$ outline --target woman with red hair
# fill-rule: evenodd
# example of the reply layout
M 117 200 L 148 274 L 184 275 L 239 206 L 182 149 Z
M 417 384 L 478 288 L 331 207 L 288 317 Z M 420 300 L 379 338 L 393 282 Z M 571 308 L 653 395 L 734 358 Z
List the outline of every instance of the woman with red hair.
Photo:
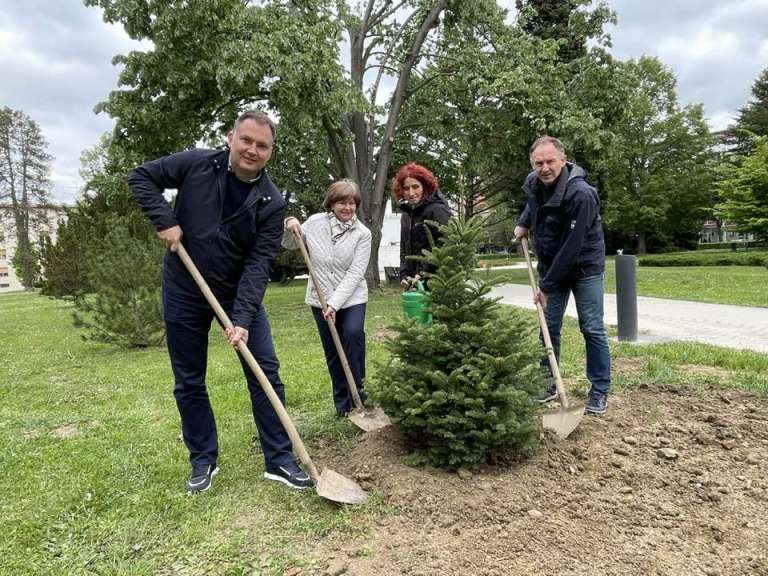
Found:
M 401 286 L 406 289 L 409 285 L 409 279 L 422 279 L 426 282 L 423 274 L 434 272 L 434 267 L 422 261 L 407 257 L 421 254 L 424 249 L 431 250 L 427 228 L 436 244 L 442 235 L 437 226 L 426 222 L 434 221 L 441 225 L 446 223 L 451 216 L 451 210 L 438 188 L 438 183 L 433 173 L 423 166 L 413 161 L 402 166 L 394 176 L 392 194 L 400 201 L 401 215 L 400 269 Z

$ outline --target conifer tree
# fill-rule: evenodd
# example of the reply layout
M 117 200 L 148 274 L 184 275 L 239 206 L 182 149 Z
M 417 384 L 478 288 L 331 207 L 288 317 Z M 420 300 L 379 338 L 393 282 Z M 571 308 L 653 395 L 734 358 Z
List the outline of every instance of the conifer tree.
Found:
M 5 219 L 16 237 L 16 248 L 12 263 L 21 282 L 25 289 L 32 289 L 38 281 L 40 276 L 39 252 L 35 246 L 35 239 L 47 225 L 44 208 L 49 201 L 51 156 L 47 151 L 47 143 L 38 124 L 22 111 L 3 107 L 0 110 L 0 212 L 7 213 Z
M 381 367 L 373 384 L 377 398 L 429 463 L 451 469 L 476 466 L 500 450 L 508 449 L 520 451 L 533 446 L 537 440 L 540 427 L 538 407 L 533 397 L 545 387 L 545 375 L 539 366 L 540 352 L 533 322 L 522 310 L 503 306 L 487 296 L 493 283 L 474 278 L 477 245 L 483 233 L 483 221 L 477 217 L 464 222 L 454 217 L 445 226 L 442 244 L 424 252 L 423 259 L 437 267 L 429 279 L 429 306 L 434 321 L 429 325 L 420 325 L 414 320 L 402 321 L 393 327 L 399 336 L 385 344 L 393 357 L 388 365 Z
M 90 260 L 87 273 L 89 284 L 94 287 L 94 292 L 76 298 L 75 325 L 86 330 L 82 337 L 87 340 L 94 340 L 129 347 L 144 347 L 161 345 L 164 340 L 164 326 L 162 322 L 160 282 L 164 249 L 148 234 L 142 237 L 130 229 L 121 219 L 115 217 L 115 224 L 102 240 L 106 249 L 88 252 Z

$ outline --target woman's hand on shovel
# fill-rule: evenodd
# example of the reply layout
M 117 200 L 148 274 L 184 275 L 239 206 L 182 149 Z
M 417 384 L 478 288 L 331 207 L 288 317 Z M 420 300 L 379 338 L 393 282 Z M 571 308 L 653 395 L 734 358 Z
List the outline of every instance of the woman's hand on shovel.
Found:
M 229 344 L 236 347 L 240 341 L 247 345 L 248 337 L 248 330 L 238 326 L 227 328 L 225 330 L 228 340 Z

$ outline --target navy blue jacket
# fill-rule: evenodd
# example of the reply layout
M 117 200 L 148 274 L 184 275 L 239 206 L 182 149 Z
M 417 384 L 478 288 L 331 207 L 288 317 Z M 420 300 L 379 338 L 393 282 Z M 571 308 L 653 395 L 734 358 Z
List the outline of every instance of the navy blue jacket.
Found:
M 129 173 L 128 183 L 137 201 L 159 232 L 179 224 L 183 233 L 182 242 L 219 301 L 233 302 L 232 323 L 247 329 L 261 304 L 268 280 L 270 265 L 277 254 L 283 234 L 284 199 L 264 170 L 241 207 L 225 220 L 222 216 L 228 169 L 228 151 L 195 149 L 178 153 L 145 163 Z M 191 297 L 199 295 L 199 290 L 178 256 L 168 251 L 165 257 L 163 280 L 164 290 L 182 291 Z M 173 208 L 163 198 L 164 189 L 178 189 Z
M 427 230 L 427 225 L 436 244 L 443 234 L 434 226 L 425 224 L 425 221 L 434 221 L 445 225 L 451 216 L 451 210 L 439 190 L 436 190 L 421 202 L 413 207 L 405 201 L 400 202 L 401 215 L 400 270 L 399 276 L 401 280 L 426 272 L 434 272 L 434 267 L 422 261 L 406 258 L 412 255 L 421 255 L 423 249 L 431 250 Z
M 596 189 L 587 183 L 585 170 L 576 165 L 566 162 L 554 187 L 548 189 L 538 178 L 535 172 L 530 172 L 522 188 L 527 194 L 527 203 L 517 223 L 533 232 L 533 240 L 538 261 L 539 283 L 540 289 L 545 293 L 568 288 L 574 280 L 603 273 L 605 264 L 605 247 L 600 210 L 600 201 Z

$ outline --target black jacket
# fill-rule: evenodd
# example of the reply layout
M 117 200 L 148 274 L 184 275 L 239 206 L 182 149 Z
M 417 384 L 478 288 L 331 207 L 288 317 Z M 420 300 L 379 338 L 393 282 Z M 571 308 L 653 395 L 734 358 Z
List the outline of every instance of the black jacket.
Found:
M 436 244 L 443 234 L 433 225 L 427 225 L 424 221 L 435 221 L 441 224 L 445 224 L 451 216 L 451 210 L 439 190 L 436 190 L 417 205 L 412 206 L 402 200 L 400 204 L 401 212 L 400 271 L 400 280 L 426 272 L 434 272 L 434 268 L 422 261 L 407 258 L 407 256 L 421 255 L 423 249 L 431 250 L 431 246 L 428 238 L 427 229 L 428 227 Z
M 540 288 L 544 293 L 567 288 L 574 280 L 603 273 L 605 260 L 605 247 L 600 210 L 600 201 L 596 190 L 587 183 L 585 170 L 576 165 L 566 162 L 553 189 L 545 187 L 533 171 L 526 179 L 523 189 L 527 194 L 527 204 L 516 224 L 532 230 L 538 266 Z
M 180 224 L 183 233 L 182 242 L 217 298 L 225 302 L 234 302 L 231 319 L 235 325 L 247 328 L 261 304 L 268 280 L 270 265 L 278 251 L 283 233 L 284 199 L 264 170 L 240 209 L 226 219 L 222 216 L 228 169 L 228 152 L 224 150 L 207 150 L 197 149 L 178 153 L 145 163 L 129 173 L 128 182 L 137 201 L 158 231 Z M 164 290 L 181 291 L 192 297 L 199 296 L 199 290 L 178 256 L 168 251 L 165 257 L 163 281 Z M 178 193 L 172 208 L 163 197 L 164 189 L 177 189 Z

